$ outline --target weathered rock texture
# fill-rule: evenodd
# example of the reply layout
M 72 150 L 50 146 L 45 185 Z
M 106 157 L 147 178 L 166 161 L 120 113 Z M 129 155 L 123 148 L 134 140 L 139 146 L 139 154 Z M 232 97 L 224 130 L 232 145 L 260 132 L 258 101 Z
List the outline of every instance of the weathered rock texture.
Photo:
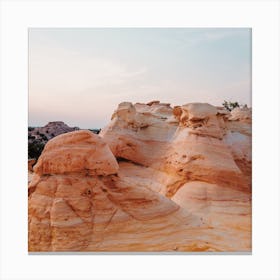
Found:
M 72 132 L 58 136 L 48 142 L 42 154 L 34 168 L 35 172 L 29 185 L 29 251 L 251 251 L 251 110 L 245 108 L 228 112 L 209 104 L 193 103 L 172 108 L 169 104 L 153 101 L 147 104 L 123 102 L 116 110 L 109 125 L 101 131 L 100 136 L 84 130 Z

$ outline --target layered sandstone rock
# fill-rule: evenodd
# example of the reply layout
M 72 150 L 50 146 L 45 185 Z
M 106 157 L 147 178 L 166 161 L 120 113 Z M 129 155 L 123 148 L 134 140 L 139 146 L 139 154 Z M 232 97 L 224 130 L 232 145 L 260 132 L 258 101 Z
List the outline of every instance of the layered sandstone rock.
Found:
M 118 109 L 113 115 L 111 124 L 101 131 L 101 136 L 109 145 L 113 153 L 121 160 L 119 173 L 140 186 L 146 186 L 164 195 L 195 215 L 206 221 L 213 231 L 218 232 L 224 237 L 224 245 L 232 244 L 236 250 L 250 249 L 251 243 L 251 110 L 247 108 L 235 109 L 232 113 L 206 103 L 193 103 L 170 108 L 169 104 L 152 103 L 150 104 L 130 104 L 134 124 L 141 118 L 141 123 L 147 124 L 144 129 L 136 126 L 132 127 L 120 119 L 118 115 Z M 162 110 L 167 113 L 163 116 L 156 113 Z M 216 198 L 208 194 L 215 192 Z M 173 110 L 173 116 L 169 111 Z M 226 199 L 223 193 L 227 194 Z
M 169 104 L 152 103 L 151 105 L 136 103 L 135 105 L 125 102 L 127 103 L 121 103 L 112 116 L 111 122 L 108 126 L 101 130 L 100 135 L 109 145 L 114 155 L 118 158 L 123 158 L 145 166 L 150 166 L 154 164 L 160 164 L 162 160 L 162 152 L 165 148 L 165 144 L 171 140 L 178 126 L 178 121 L 168 119 L 172 116 L 172 109 Z
M 137 186 L 122 176 L 117 175 L 119 167 L 114 156 L 101 138 L 87 131 L 78 131 L 59 136 L 48 142 L 39 160 L 34 168 L 35 174 L 29 186 L 29 251 L 146 251 L 177 250 L 180 246 L 186 250 L 196 250 L 200 248 L 206 248 L 213 251 L 219 245 L 208 246 L 204 237 L 197 236 L 191 232 L 184 237 L 185 230 L 200 227 L 203 231 L 207 230 L 196 216 L 192 215 L 172 201 L 147 187 Z
M 58 136 L 55 139 L 48 142 L 45 147 L 43 153 L 34 167 L 34 172 L 39 175 L 58 174 L 63 174 L 73 172 L 80 172 L 78 173 L 86 172 L 86 174 L 97 175 L 108 175 L 117 173 L 118 168 L 118 164 L 115 158 L 112 154 L 108 146 L 99 137 L 95 136 L 90 132 L 86 130 L 81 131 Z
M 29 186 L 29 251 L 251 251 L 251 117 L 245 108 L 242 113 L 228 112 L 209 104 L 193 103 L 172 108 L 169 104 L 152 101 L 147 104 L 123 102 L 119 105 L 107 127 L 102 130 L 99 137 L 87 131 L 77 131 L 58 136 L 48 142 L 34 169 L 35 173 Z
M 171 115 L 172 108 L 168 104 L 152 103 L 153 105 L 125 103 L 125 109 L 122 103 L 112 117 L 111 123 L 101 131 L 100 135 L 109 145 L 113 153 L 119 160 L 123 159 L 164 172 L 174 177 L 176 182 L 181 178 L 181 183 L 176 183 L 177 186 L 187 181 L 199 180 L 248 191 L 250 187 L 244 180 L 244 175 L 235 161 L 245 157 L 249 163 L 251 159 L 250 146 L 251 148 L 251 135 L 249 130 L 244 135 L 242 129 L 239 131 L 228 129 L 228 122 L 236 122 L 227 119 L 224 115 L 218 112 L 217 108 L 209 104 L 193 103 L 181 106 L 177 106 L 172 110 L 177 121 L 169 122 Z M 130 120 L 128 123 L 125 119 L 126 114 L 129 115 Z M 175 191 L 169 186 L 169 188 L 173 195 Z M 165 115 L 160 113 L 164 109 Z M 235 124 L 236 125 L 242 127 L 242 124 Z

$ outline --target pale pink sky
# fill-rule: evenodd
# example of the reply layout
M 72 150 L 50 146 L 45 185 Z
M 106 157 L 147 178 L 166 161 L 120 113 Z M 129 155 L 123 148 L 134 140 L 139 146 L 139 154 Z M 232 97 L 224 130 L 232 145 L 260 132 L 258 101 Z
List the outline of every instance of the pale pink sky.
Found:
M 78 126 L 82 128 L 100 128 L 105 126 L 119 103 L 124 101 L 139 102 L 148 102 L 152 100 L 158 100 L 176 105 L 185 104 L 191 102 L 207 102 L 218 106 L 225 100 L 237 101 L 243 104 L 251 105 L 251 30 L 247 28 L 230 29 L 226 28 L 219 29 L 159 28 L 87 28 L 83 29 L 59 28 L 30 28 L 29 33 L 29 126 L 42 126 L 51 121 L 62 121 L 71 126 Z

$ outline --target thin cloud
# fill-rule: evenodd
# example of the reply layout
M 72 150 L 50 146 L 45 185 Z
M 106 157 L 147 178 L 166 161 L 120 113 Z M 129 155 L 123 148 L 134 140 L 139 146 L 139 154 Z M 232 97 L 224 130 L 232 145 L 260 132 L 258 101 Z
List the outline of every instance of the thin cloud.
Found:
M 29 55 L 30 62 L 29 91 L 29 108 L 30 124 L 43 125 L 50 120 L 61 120 L 84 128 L 97 126 L 102 127 L 108 122 L 113 111 L 121 101 L 146 102 L 156 99 L 176 105 L 192 102 L 207 102 L 218 106 L 225 99 L 232 99 L 250 105 L 250 95 L 251 91 L 250 82 L 250 29 L 202 28 L 197 29 L 179 28 L 150 28 L 132 29 L 120 28 L 104 29 L 100 28 L 84 29 L 36 29 L 34 34 L 30 29 Z
M 238 28 L 234 29 L 220 28 L 205 28 L 207 29 L 189 30 L 184 30 L 180 31 L 180 36 L 176 39 L 179 41 L 177 41 L 181 47 L 191 47 L 204 43 L 209 43 L 214 42 L 228 38 L 234 36 L 246 36 L 250 33 L 250 29 Z

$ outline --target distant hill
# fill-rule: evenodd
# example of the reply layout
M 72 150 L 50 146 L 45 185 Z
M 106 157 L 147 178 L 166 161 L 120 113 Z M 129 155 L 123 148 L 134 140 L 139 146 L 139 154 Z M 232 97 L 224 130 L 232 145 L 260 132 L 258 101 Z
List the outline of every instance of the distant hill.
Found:
M 53 121 L 42 127 L 28 127 L 28 157 L 29 159 L 33 158 L 37 160 L 41 153 L 46 143 L 51 139 L 61 134 L 66 133 L 77 130 L 81 130 L 80 129 L 79 127 L 69 127 L 68 125 L 61 121 Z M 100 131 L 100 129 L 89 129 L 89 130 L 97 135 Z

